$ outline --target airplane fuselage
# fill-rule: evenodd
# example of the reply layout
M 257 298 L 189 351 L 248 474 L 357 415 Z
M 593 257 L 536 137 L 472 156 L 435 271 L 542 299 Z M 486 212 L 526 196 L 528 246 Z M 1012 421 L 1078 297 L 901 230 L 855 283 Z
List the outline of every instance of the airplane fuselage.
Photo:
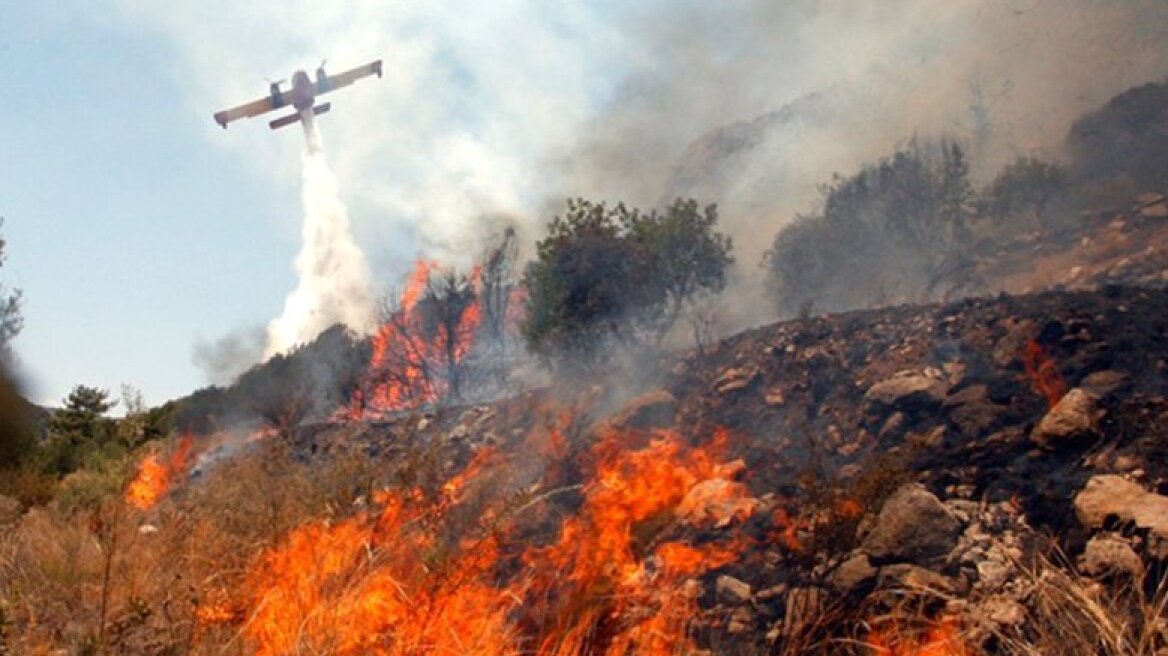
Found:
M 305 71 L 301 70 L 297 70 L 293 75 L 291 92 L 293 106 L 300 112 L 307 110 L 311 111 L 315 101 L 315 97 L 316 93 L 315 86 Z
M 312 117 L 329 111 L 331 103 L 315 103 L 318 97 L 349 85 L 362 78 L 373 75 L 382 76 L 382 63 L 380 59 L 336 75 L 327 75 L 322 64 L 316 71 L 316 81 L 312 80 L 305 70 L 296 70 L 292 77 L 292 87 L 287 91 L 281 91 L 279 82 L 270 82 L 268 96 L 237 107 L 217 112 L 213 116 L 216 122 L 225 129 L 231 121 L 256 116 L 291 105 L 296 112 L 268 122 L 271 129 L 277 129 L 299 121 L 309 125 Z

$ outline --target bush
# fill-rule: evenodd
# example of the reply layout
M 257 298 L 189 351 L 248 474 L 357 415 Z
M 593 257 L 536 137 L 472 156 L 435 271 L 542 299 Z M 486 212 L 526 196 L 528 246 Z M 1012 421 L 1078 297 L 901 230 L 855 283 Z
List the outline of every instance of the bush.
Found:
M 968 246 L 967 218 L 971 217 L 973 196 L 965 154 L 960 145 L 947 141 L 922 145 L 914 141 L 883 160 L 867 166 L 851 177 L 837 176 L 821 189 L 823 208 L 821 213 L 802 215 L 777 234 L 772 248 L 763 259 L 768 271 L 767 282 L 779 312 L 789 316 L 814 304 L 819 310 L 840 311 L 877 303 L 924 301 L 946 297 L 976 285 L 976 270 Z
M 660 345 L 689 304 L 700 295 L 719 291 L 724 287 L 726 270 L 732 263 L 730 239 L 714 231 L 717 221 L 716 205 L 700 210 L 695 200 L 677 200 L 662 213 L 654 211 L 646 214 L 621 204 L 612 207 L 577 198 L 568 202 L 567 212 L 549 223 L 549 236 L 537 244 L 537 259 L 526 267 L 524 282 L 528 294 L 523 331 L 529 349 L 551 364 L 591 370 L 606 362 L 614 347 L 636 352 Z
M 989 214 L 1000 222 L 1032 215 L 1039 229 L 1046 230 L 1050 228 L 1050 210 L 1065 200 L 1068 192 L 1067 176 L 1061 166 L 1030 157 L 1020 157 L 999 173 L 984 193 Z

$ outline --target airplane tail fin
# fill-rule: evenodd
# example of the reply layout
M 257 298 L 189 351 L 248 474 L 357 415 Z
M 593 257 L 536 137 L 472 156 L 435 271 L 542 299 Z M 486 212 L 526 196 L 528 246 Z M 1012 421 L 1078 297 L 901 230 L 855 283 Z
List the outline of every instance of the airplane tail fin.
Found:
M 272 131 L 295 123 L 301 120 L 301 115 L 299 111 L 295 113 L 270 121 L 269 125 Z M 329 111 L 331 108 L 331 103 L 324 103 L 313 107 L 312 111 L 314 115 L 319 115 Z

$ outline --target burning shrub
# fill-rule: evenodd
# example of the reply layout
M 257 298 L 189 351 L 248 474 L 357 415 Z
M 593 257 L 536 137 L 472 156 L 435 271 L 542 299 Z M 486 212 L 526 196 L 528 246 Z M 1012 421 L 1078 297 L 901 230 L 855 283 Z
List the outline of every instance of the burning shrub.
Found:
M 441 269 L 435 263 L 419 260 L 399 299 L 393 299 L 384 310 L 382 324 L 374 338 L 369 372 L 362 401 L 363 408 L 379 412 L 391 412 L 448 398 L 460 400 L 468 373 L 475 336 L 482 319 L 478 290 L 479 274 L 477 269 L 469 276 Z

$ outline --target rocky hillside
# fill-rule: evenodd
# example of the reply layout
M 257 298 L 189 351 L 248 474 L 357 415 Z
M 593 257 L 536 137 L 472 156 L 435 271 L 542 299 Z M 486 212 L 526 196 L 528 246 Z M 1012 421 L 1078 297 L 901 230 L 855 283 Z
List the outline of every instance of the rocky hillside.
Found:
M 678 362 L 659 384 L 630 402 L 599 386 L 577 394 L 547 389 L 491 405 L 412 415 L 361 427 L 339 424 L 306 428 L 299 434 L 303 450 L 319 454 L 360 443 L 394 460 L 423 447 L 443 454 L 440 479 L 489 452 L 492 465 L 474 490 L 484 498 L 527 491 L 571 490 L 539 501 L 538 521 L 519 523 L 510 538 L 522 544 L 550 544 L 575 516 L 587 510 L 601 445 L 615 434 L 628 454 L 652 448 L 655 433 L 699 450 L 720 433 L 728 436 L 717 457 L 731 471 L 696 485 L 746 486 L 733 505 L 705 507 L 719 522 L 687 524 L 675 518 L 662 527 L 659 513 L 630 522 L 632 562 L 651 569 L 655 544 L 736 544 L 734 556 L 694 577 L 699 644 L 721 645 L 720 654 L 798 643 L 875 634 L 870 619 L 898 615 L 907 590 L 920 606 L 907 625 L 888 624 L 887 631 L 935 630 L 949 625 L 965 651 L 891 653 L 977 653 L 1045 629 L 1042 604 L 1050 601 L 1034 569 L 1057 552 L 1065 561 L 1057 575 L 1120 587 L 1141 581 L 1154 588 L 1168 535 L 1168 404 L 1168 291 L 1111 286 L 1094 292 L 1059 292 L 969 300 L 947 305 L 891 308 L 789 322 L 752 330 Z M 552 431 L 565 442 L 551 449 L 531 437 Z M 844 623 L 825 627 L 827 616 Z

